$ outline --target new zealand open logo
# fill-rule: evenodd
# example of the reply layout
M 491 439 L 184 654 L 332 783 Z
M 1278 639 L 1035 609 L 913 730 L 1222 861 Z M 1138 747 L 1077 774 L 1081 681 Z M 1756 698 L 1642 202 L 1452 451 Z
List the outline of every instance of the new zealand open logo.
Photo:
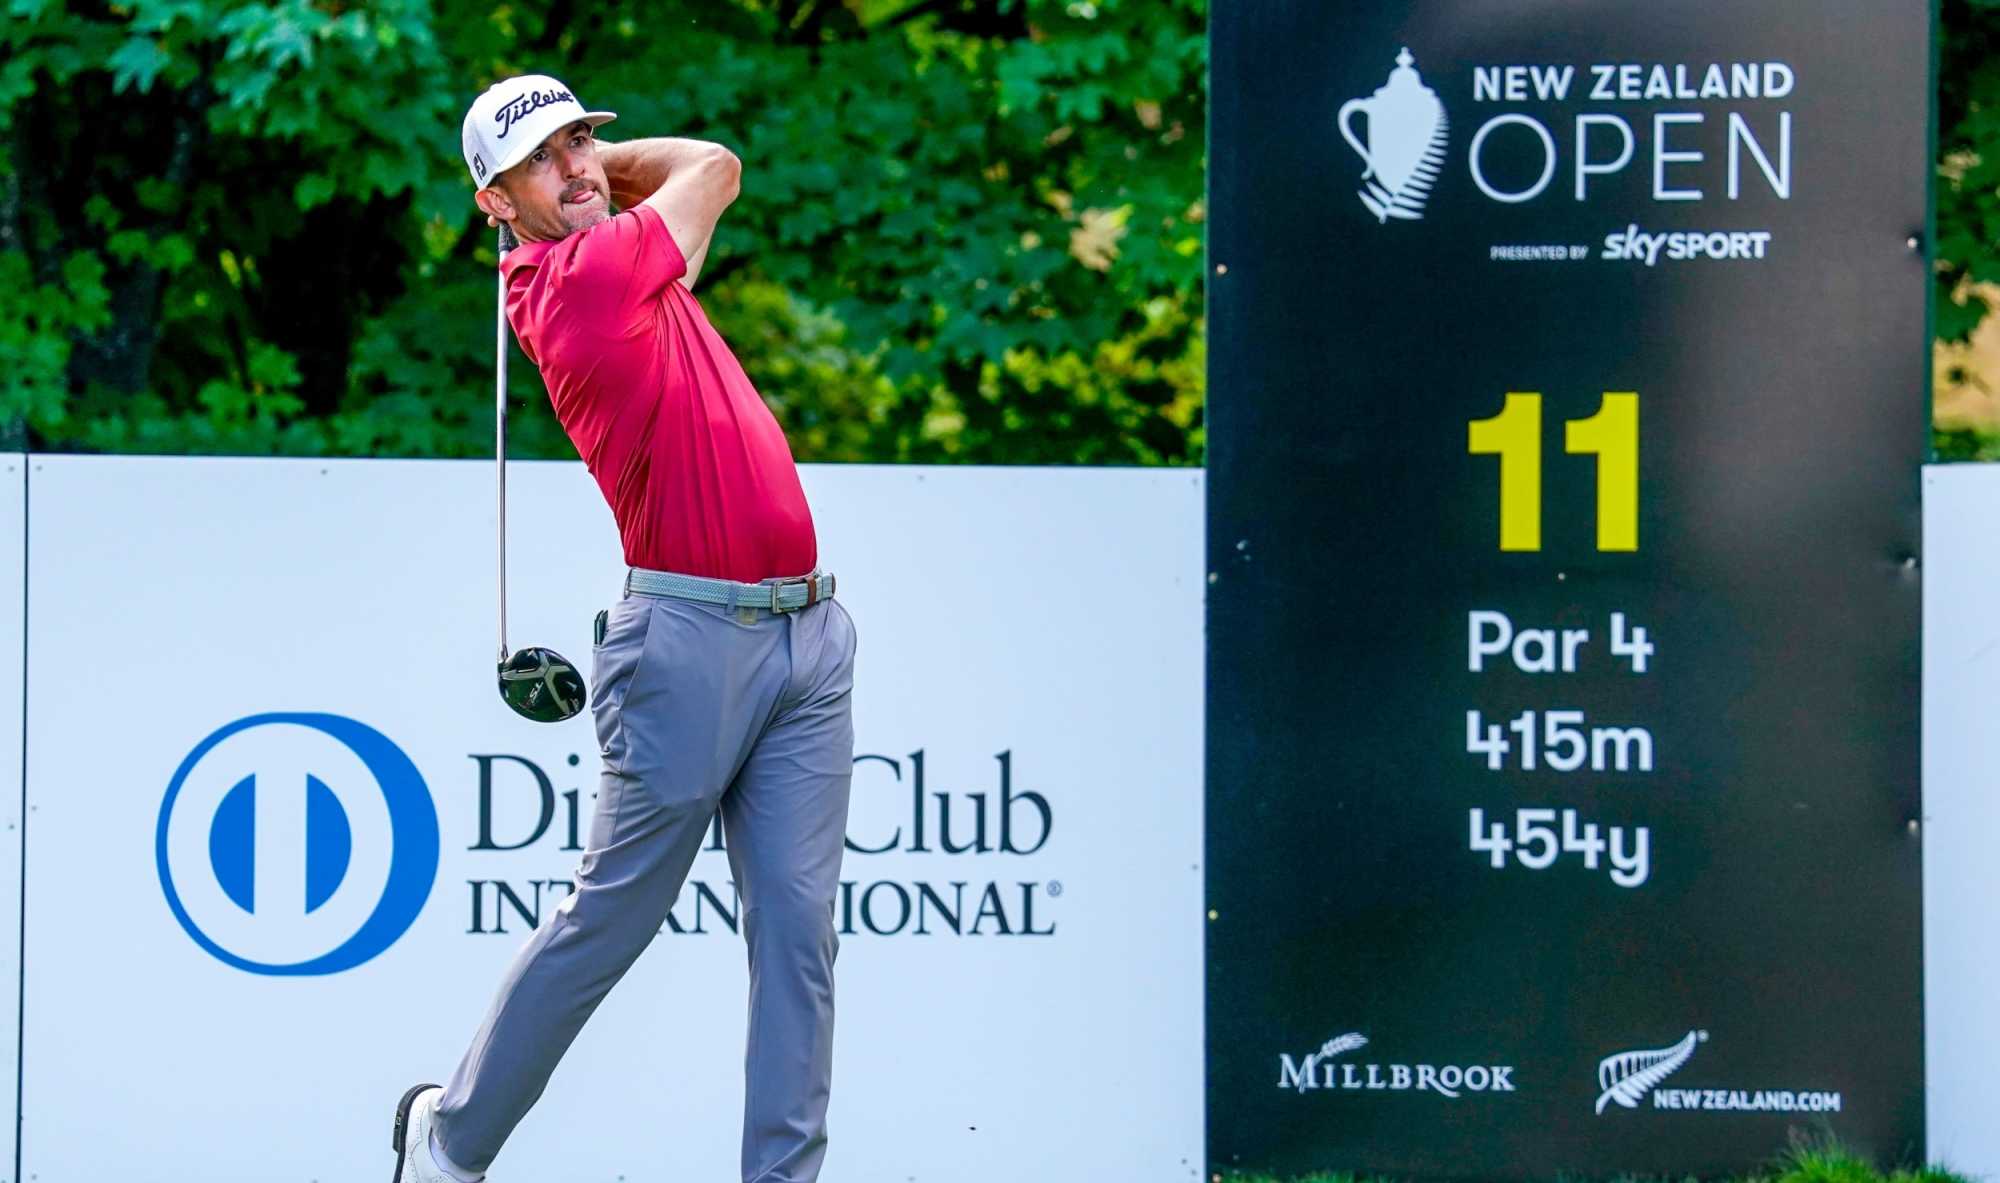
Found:
M 430 792 L 411 759 L 383 734 L 357 721 L 332 714 L 284 713 L 251 716 L 226 725 L 201 741 L 176 769 L 161 805 L 156 834 L 156 861 L 168 907 L 194 942 L 220 961 L 250 973 L 287 976 L 332 974 L 363 964 L 393 945 L 415 920 L 432 890 L 440 855 L 439 826 Z
M 1442 103 L 1434 91 L 1423 83 L 1408 48 L 1403 48 L 1386 84 L 1368 98 L 1349 101 L 1341 107 L 1337 119 L 1340 133 L 1365 164 L 1359 199 L 1384 225 L 1389 219 L 1420 220 L 1425 204 L 1446 163 L 1449 122 Z M 1356 136 L 1353 125 L 1355 115 L 1367 117 L 1367 142 Z

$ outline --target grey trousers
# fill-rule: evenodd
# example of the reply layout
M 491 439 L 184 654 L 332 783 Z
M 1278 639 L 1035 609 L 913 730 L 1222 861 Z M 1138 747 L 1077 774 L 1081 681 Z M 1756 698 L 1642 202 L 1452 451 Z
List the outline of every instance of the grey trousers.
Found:
M 844 608 L 831 599 L 787 615 L 633 595 L 617 602 L 594 658 L 592 705 L 604 765 L 588 842 L 570 893 L 520 950 L 437 1109 L 437 1135 L 447 1157 L 463 1169 L 486 1171 L 592 1012 L 663 926 L 719 806 L 749 954 L 749 1005 L 742 1171 L 744 1183 L 805 1183 L 817 1179 L 825 1152 L 834 1014 L 833 967 L 839 943 L 833 917 L 848 810 L 854 740 L 850 709 L 855 630 Z

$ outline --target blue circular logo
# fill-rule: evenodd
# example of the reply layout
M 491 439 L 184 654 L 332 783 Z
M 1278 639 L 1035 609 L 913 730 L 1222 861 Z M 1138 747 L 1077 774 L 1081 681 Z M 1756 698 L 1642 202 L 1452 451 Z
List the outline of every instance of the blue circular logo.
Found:
M 266 975 L 305 976 L 337 973 L 361 965 L 390 947 L 415 922 L 434 884 L 440 853 L 439 827 L 430 791 L 410 758 L 381 732 L 349 718 L 323 713 L 271 713 L 242 718 L 215 731 L 193 749 L 175 772 L 162 804 L 156 834 L 156 861 L 164 895 L 180 926 L 209 954 L 238 969 Z

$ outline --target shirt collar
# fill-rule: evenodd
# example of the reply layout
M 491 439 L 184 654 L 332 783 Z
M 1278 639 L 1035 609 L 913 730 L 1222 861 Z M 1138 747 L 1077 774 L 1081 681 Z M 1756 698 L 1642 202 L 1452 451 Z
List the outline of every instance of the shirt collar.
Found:
M 546 254 L 557 244 L 553 242 L 527 242 L 519 245 L 500 261 L 500 269 L 503 274 L 510 276 L 517 268 L 538 265 Z

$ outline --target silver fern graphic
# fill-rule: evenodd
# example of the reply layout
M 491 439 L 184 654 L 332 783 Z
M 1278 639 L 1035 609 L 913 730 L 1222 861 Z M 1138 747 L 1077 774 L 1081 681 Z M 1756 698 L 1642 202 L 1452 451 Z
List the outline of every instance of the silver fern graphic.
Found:
M 1422 81 L 1407 46 L 1399 54 L 1388 82 L 1369 98 L 1350 101 L 1342 106 L 1336 119 L 1342 136 L 1366 164 L 1359 199 L 1384 225 L 1390 219 L 1418 220 L 1447 160 L 1449 121 L 1437 94 Z M 1356 114 L 1367 117 L 1367 143 L 1356 135 L 1352 124 Z
M 1598 1067 L 1599 1086 L 1603 1091 L 1596 1104 L 1596 1113 L 1601 1115 L 1608 1103 L 1614 1101 L 1626 1108 L 1635 1108 L 1644 1096 L 1687 1062 L 1707 1033 L 1691 1030 L 1683 1039 L 1668 1048 L 1630 1051 L 1603 1058 Z
M 1364 177 L 1365 187 L 1358 195 L 1364 204 L 1384 224 L 1390 218 L 1420 221 L 1424 205 L 1444 165 L 1447 146 L 1448 120 L 1440 109 L 1435 132 L 1426 151 L 1407 178 L 1392 190 L 1375 180 Z
M 1368 1042 L 1367 1038 L 1357 1033 L 1350 1032 L 1330 1039 L 1317 1051 L 1307 1057 L 1304 1071 L 1300 1075 L 1297 1091 L 1304 1093 L 1321 1062 L 1349 1051 L 1365 1047 Z

